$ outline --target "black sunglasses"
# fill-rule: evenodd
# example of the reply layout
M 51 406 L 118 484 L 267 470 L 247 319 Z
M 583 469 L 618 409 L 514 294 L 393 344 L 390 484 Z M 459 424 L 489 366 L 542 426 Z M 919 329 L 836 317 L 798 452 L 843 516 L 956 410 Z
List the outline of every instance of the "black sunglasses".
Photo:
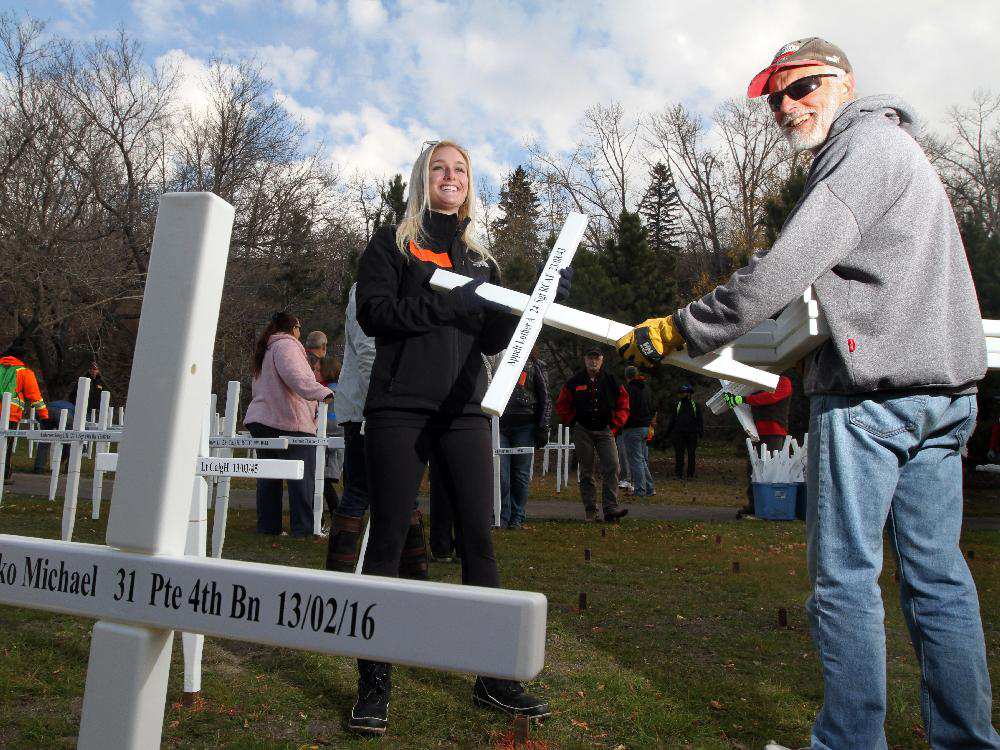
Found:
M 778 112 L 786 95 L 791 99 L 796 101 L 800 100 L 821 86 L 823 78 L 830 77 L 840 78 L 840 73 L 824 73 L 811 75 L 798 79 L 781 90 L 768 95 L 768 104 L 773 112 Z

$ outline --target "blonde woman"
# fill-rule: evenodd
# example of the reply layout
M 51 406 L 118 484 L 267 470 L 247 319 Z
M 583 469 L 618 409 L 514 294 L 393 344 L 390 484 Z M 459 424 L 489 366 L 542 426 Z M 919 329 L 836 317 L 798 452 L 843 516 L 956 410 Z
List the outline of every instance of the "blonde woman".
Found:
M 365 408 L 365 445 L 372 527 L 363 571 L 368 575 L 397 576 L 418 489 L 429 461 L 433 461 L 452 507 L 459 539 L 463 584 L 499 587 L 499 577 L 492 544 L 492 460 L 489 422 L 480 405 L 488 383 L 482 355 L 496 354 L 507 346 L 517 319 L 489 308 L 474 292 L 479 283 L 499 281 L 499 267 L 472 234 L 475 205 L 471 161 L 466 150 L 452 141 L 426 143 L 412 170 L 406 212 L 398 227 L 382 227 L 373 237 L 360 261 L 357 291 L 357 319 L 366 334 L 375 338 L 376 352 Z M 390 665 L 359 659 L 359 688 L 348 726 L 353 730 L 381 735 L 386 729 L 390 688 Z M 518 682 L 479 677 L 473 689 L 473 701 L 480 705 L 537 719 L 549 715 L 548 704 L 526 693 Z M 427 280 L 440 267 L 474 278 L 474 282 L 445 294 L 431 290 Z

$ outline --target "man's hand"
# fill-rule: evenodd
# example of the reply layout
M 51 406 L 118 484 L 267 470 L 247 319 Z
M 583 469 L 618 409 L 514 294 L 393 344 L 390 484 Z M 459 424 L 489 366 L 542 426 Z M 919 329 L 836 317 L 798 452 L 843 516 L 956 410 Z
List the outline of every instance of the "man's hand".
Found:
M 543 449 L 548 442 L 548 433 L 536 428 L 534 438 L 534 447 L 537 449 Z
M 620 339 L 616 345 L 624 362 L 642 367 L 650 367 L 658 365 L 664 356 L 684 348 L 685 342 L 674 322 L 673 315 L 663 318 L 655 318 L 649 319 L 638 325 L 628 334 Z
M 723 396 L 724 401 L 731 409 L 736 407 L 736 406 L 744 403 L 745 399 L 741 395 L 725 392 Z

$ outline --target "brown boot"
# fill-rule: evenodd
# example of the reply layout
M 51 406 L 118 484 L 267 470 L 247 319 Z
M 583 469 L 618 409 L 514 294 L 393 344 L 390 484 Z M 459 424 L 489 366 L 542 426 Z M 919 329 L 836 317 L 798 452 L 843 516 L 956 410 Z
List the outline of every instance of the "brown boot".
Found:
M 334 514 L 328 541 L 328 546 L 326 562 L 326 570 L 353 573 L 358 559 L 358 543 L 363 531 L 363 519 L 339 514 Z
M 420 510 L 414 510 L 411 519 L 411 523 L 405 540 L 400 563 L 400 577 L 415 580 L 428 580 L 428 559 L 423 527 L 422 514 Z

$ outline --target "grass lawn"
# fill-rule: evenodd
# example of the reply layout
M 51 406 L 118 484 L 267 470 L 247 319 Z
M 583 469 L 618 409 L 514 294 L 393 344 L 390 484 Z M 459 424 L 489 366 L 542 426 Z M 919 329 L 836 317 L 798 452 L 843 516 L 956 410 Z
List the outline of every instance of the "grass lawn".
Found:
M 802 524 L 752 522 L 717 524 L 634 521 L 615 528 L 569 521 L 532 522 L 524 531 L 496 532 L 497 553 L 505 586 L 540 591 L 550 598 L 546 668 L 530 688 L 550 700 L 554 715 L 531 733 L 531 748 L 761 748 L 770 737 L 794 747 L 804 744 L 821 698 L 820 672 L 802 607 L 808 589 Z M 389 734 L 382 740 L 358 739 L 345 733 L 345 717 L 354 696 L 355 669 L 348 659 L 214 639 L 206 640 L 202 699 L 190 707 L 181 705 L 182 666 L 179 637 L 176 642 L 164 730 L 165 748 L 513 748 L 511 722 L 470 705 L 471 677 L 406 668 L 395 670 Z M 0 606 L 0 748 L 75 748 L 92 621 Z M 883 581 L 886 600 L 889 665 L 889 743 L 892 748 L 926 748 L 920 726 L 916 664 L 899 611 L 892 558 L 887 558 Z M 968 531 L 963 542 L 979 587 L 993 682 L 1000 686 L 1000 531 Z M 253 534 L 253 512 L 232 510 L 227 537 L 226 557 L 321 568 L 325 547 L 319 542 L 265 541 Z M 58 538 L 61 505 L 11 493 L 0 508 L 0 532 Z M 89 503 L 81 503 L 75 539 L 103 543 L 104 523 L 89 520 Z M 458 581 L 457 565 L 431 564 L 434 580 Z M 778 626 L 778 608 L 786 608 L 788 627 Z M 580 592 L 587 593 L 587 610 L 576 610 Z

